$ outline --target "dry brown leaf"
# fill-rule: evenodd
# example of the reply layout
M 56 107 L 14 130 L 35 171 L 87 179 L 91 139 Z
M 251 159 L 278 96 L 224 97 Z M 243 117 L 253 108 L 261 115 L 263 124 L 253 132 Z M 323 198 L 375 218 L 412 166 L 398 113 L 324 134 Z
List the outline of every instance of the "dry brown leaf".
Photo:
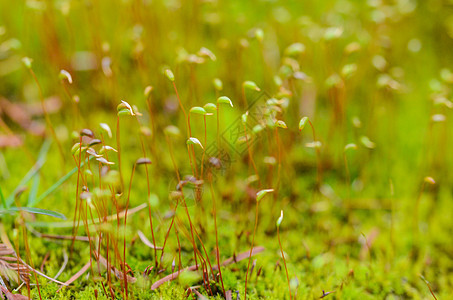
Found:
M 162 247 L 156 246 L 150 242 L 144 234 L 144 233 L 139 230 L 138 229 L 138 234 L 141 240 L 144 244 L 152 249 L 160 250 L 164 249 Z
M 17 104 L 10 101 L 5 98 L 0 97 L 0 111 L 8 116 L 12 121 L 16 123 L 25 130 L 31 133 L 31 134 L 41 136 L 45 134 L 45 126 L 40 122 L 32 119 L 32 114 L 26 110 L 26 104 Z
M 119 280 L 123 280 L 123 273 L 115 267 L 110 264 L 109 265 L 110 269 L 111 267 L 111 271 Z M 106 267 L 107 267 L 107 260 L 101 255 L 99 255 L 99 262 Z M 127 281 L 132 283 L 136 282 L 137 279 L 128 275 L 126 275 L 127 277 Z
M 67 286 L 74 282 L 76 280 L 86 272 L 90 267 L 90 262 L 87 262 L 82 268 L 67 281 L 56 291 L 58 292 L 65 286 Z
M 65 284 L 61 282 L 52 278 L 33 268 L 27 264 L 19 257 L 17 257 L 15 252 L 5 244 L 0 244 L 0 253 L 4 253 L 5 255 L 0 257 L 0 274 L 4 277 L 9 281 L 14 280 L 15 282 L 19 282 L 19 278 L 24 283 L 29 283 L 30 273 L 33 272 L 47 279 L 59 284 Z
M 169 281 L 173 280 L 177 278 L 181 272 L 188 271 L 194 271 L 197 269 L 196 265 L 192 265 L 192 266 L 185 268 L 184 270 L 178 271 L 168 275 L 153 283 L 150 290 L 154 290 L 166 282 Z M 224 266 L 234 263 L 236 263 L 240 261 L 250 257 L 250 250 L 243 252 L 234 257 L 231 257 L 223 262 L 221 265 Z M 259 247 L 254 247 L 252 251 L 251 256 L 253 256 L 264 251 L 265 249 L 264 247 L 258 246 Z M 217 265 L 212 267 L 213 271 L 218 269 Z
M 23 143 L 22 139 L 17 135 L 0 135 L 0 148 L 6 148 L 10 147 L 14 148 L 16 147 L 20 147 Z
M 55 96 L 51 96 L 53 97 L 46 98 L 44 102 L 45 108 L 47 113 L 50 114 L 58 112 L 61 108 L 62 107 L 62 103 L 59 97 Z M 42 103 L 38 102 L 34 102 L 36 103 L 26 104 L 20 104 L 26 112 L 32 116 L 39 116 L 43 115 Z
M 231 290 L 227 290 L 226 293 L 225 298 L 226 296 L 226 300 L 232 300 L 232 291 Z
M 359 257 L 361 260 L 365 260 L 368 256 L 371 250 L 371 248 L 375 240 L 378 236 L 380 232 L 378 228 L 374 227 L 371 231 L 367 236 L 363 235 L 364 239 L 359 255 Z
M 19 261 L 15 256 L 15 252 L 4 244 L 0 244 L 0 272 L 1 276 L 11 282 L 12 281 L 19 283 L 19 280 L 28 284 L 30 276 L 30 271 L 28 267 Z
M 0 288 L 3 294 L 5 294 L 6 298 L 9 300 L 24 300 L 29 298 L 25 296 L 20 294 L 14 294 L 9 291 L 9 290 L 2 286 L 0 286 Z

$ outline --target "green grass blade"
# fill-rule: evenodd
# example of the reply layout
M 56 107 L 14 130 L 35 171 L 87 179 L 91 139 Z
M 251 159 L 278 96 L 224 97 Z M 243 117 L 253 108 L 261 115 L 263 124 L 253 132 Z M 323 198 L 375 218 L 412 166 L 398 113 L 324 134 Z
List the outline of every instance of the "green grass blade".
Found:
M 36 201 L 40 182 L 40 176 L 34 176 L 31 189 L 29 195 L 28 202 L 27 206 L 32 208 Z
M 54 192 L 56 192 L 54 191 L 65 182 L 74 174 L 78 171 L 78 167 L 75 167 L 64 176 L 61 178 L 48 189 L 42 194 L 36 200 L 33 204 L 33 205 L 37 205 L 39 203 L 45 198 Z M 81 168 L 86 162 L 86 161 L 81 164 Z M 94 158 L 95 157 L 91 157 L 87 160 L 90 160 Z
M 1 203 L 3 207 L 4 208 L 6 208 L 7 207 L 3 193 L 1 187 L 0 188 L 0 197 Z
M 28 207 L 12 207 L 7 210 L 3 211 L 4 212 L 14 212 L 23 211 L 28 212 L 33 214 L 37 214 L 46 215 L 61 219 L 66 220 L 66 219 L 65 215 L 61 214 L 61 213 L 45 209 L 36 208 Z
M 17 192 L 18 191 L 34 177 L 42 167 L 45 161 L 45 159 L 51 144 L 51 140 L 46 140 L 43 144 L 40 150 L 37 161 L 33 167 L 30 170 L 23 178 L 18 185 L 14 190 L 8 197 L 5 202 L 8 208 L 14 201 L 15 196 Z

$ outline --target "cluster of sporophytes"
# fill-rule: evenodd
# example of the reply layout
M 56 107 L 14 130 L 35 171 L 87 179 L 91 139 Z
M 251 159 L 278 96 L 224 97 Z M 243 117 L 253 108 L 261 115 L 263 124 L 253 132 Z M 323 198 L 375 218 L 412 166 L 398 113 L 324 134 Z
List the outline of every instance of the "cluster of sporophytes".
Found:
M 452 282 L 449 235 L 453 225 L 447 212 L 451 210 L 451 143 L 450 118 L 453 72 L 444 66 L 451 65 L 452 24 L 447 7 L 437 1 L 329 1 L 141 1 L 27 1 L 19 3 L 0 0 L 0 196 L 1 203 L 0 288 L 8 299 L 35 298 L 125 299 L 132 298 L 309 299 L 315 298 L 362 299 L 447 297 Z

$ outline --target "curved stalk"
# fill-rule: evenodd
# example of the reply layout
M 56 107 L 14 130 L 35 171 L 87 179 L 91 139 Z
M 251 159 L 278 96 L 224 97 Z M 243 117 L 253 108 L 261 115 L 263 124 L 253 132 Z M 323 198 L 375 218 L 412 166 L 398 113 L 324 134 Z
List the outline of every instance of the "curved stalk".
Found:
M 285 256 L 283 250 L 283 248 L 281 242 L 279 230 L 280 226 L 277 226 L 277 235 L 280 248 L 282 257 L 284 264 L 288 285 L 289 290 L 290 300 L 292 300 L 291 290 L 289 276 L 286 263 Z
M 245 285 L 245 289 L 244 300 L 246 300 L 247 296 L 247 289 L 248 277 L 250 266 L 251 261 L 252 257 L 252 252 L 254 245 L 254 243 L 256 232 L 258 221 L 258 215 L 259 209 L 258 211 L 259 203 L 259 202 L 256 203 L 255 222 L 254 229 L 251 247 L 250 249 L 248 265 L 246 274 Z

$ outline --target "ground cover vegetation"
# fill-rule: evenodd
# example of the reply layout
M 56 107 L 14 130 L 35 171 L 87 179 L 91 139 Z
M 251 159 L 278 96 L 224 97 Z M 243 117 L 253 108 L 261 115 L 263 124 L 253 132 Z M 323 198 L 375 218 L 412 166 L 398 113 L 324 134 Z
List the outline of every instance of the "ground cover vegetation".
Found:
M 16 1 L 0 0 L 0 290 L 5 299 L 448 299 L 453 285 L 452 203 L 452 139 L 451 122 L 453 71 L 453 2 L 444 0 L 290 1 L 153 0 Z

